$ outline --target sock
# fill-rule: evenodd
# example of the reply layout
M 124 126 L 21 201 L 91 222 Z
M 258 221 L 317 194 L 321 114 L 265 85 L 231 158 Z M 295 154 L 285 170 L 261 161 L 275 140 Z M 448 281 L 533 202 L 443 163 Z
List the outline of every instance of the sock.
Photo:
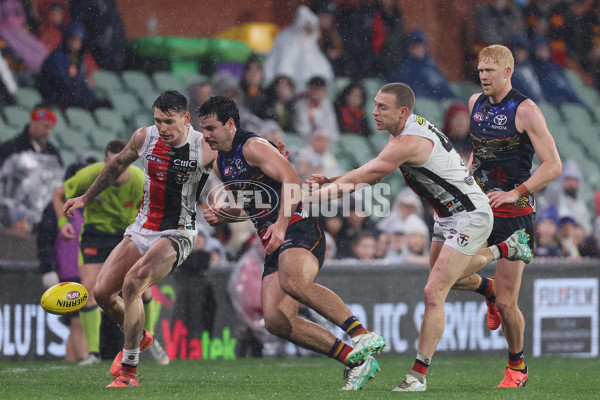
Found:
M 409 373 L 416 378 L 422 383 L 424 382 L 426 373 L 432 359 L 420 353 L 418 353 L 411 371 Z
M 348 364 L 347 358 L 349 353 L 352 351 L 352 348 L 337 338 L 334 344 L 328 354 L 328 357 L 333 358 L 337 360 L 346 365 Z
M 523 351 L 522 349 L 519 353 L 514 353 L 508 352 L 508 358 L 507 367 L 511 369 L 521 371 L 525 370 L 526 366 L 525 367 Z
M 505 242 L 501 242 L 496 245 L 493 245 L 488 248 L 493 252 L 494 256 L 494 260 L 497 260 L 501 258 L 505 258 L 508 257 L 508 246 Z
M 136 374 L 136 367 L 132 367 L 128 366 L 122 364 L 122 371 L 125 372 L 132 374 Z
M 123 350 L 123 354 L 122 365 L 128 367 L 133 367 L 133 368 L 137 367 L 137 366 L 139 362 L 139 356 L 140 352 L 139 347 L 135 349 L 129 350 L 125 349 Z
M 89 353 L 94 353 L 99 354 L 100 336 L 101 312 L 98 304 L 90 307 L 83 307 L 79 312 L 81 324 L 86 340 Z
M 352 338 L 353 338 L 359 335 L 364 334 L 371 333 L 365 329 L 358 319 L 354 316 L 347 318 L 347 320 L 342 324 L 341 328 Z
M 154 330 L 157 320 L 155 317 L 154 312 L 155 306 L 155 302 L 153 296 L 148 300 L 143 300 L 143 303 L 145 315 L 144 329 L 150 332 L 150 334 L 154 336 Z
M 494 297 L 494 278 L 489 278 L 481 276 L 482 281 L 479 287 L 474 291 L 481 294 L 485 296 L 485 297 L 492 298 Z

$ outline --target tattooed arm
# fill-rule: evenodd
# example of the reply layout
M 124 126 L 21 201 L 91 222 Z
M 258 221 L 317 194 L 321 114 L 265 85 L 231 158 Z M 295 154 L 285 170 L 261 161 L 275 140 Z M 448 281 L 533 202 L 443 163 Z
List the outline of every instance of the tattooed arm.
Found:
M 124 149 L 118 154 L 108 160 L 103 169 L 88 190 L 81 196 L 67 200 L 63 207 L 63 212 L 66 217 L 71 217 L 76 209 L 82 208 L 101 193 L 113 184 L 118 178 L 138 157 L 138 153 L 144 143 L 146 136 L 146 128 L 138 128 L 134 133 Z

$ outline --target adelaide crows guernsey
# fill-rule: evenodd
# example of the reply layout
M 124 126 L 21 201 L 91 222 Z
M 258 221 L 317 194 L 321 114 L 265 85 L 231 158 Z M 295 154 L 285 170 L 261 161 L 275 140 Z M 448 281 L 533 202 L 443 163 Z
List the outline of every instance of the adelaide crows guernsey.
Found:
M 470 129 L 470 135 L 473 145 L 474 151 L 473 174 L 478 185 L 487 193 L 498 191 L 510 191 L 524 182 L 530 177 L 534 150 L 527 132 L 519 133 L 515 124 L 517 107 L 527 98 L 513 88 L 498 104 L 491 103 L 488 96 L 481 94 L 475 103 L 471 114 Z M 535 211 L 534 198 L 532 194 L 511 204 L 505 204 L 493 209 L 494 215 L 498 217 L 511 217 L 530 214 Z
M 203 134 L 194 130 L 191 125 L 187 125 L 188 135 L 185 142 L 176 147 L 171 147 L 165 144 L 160 137 L 156 126 L 148 127 L 145 141 L 138 154 L 145 170 L 144 196 L 142 205 L 135 221 L 144 228 L 156 231 L 160 231 L 172 229 L 195 229 L 196 207 L 197 198 L 201 191 L 208 177 L 209 171 L 205 170 L 202 149 Z
M 447 137 L 430 122 L 419 116 L 412 114 L 407 120 L 401 135 L 411 135 L 423 137 L 433 142 L 433 148 L 427 161 L 421 165 L 413 165 L 403 164 L 400 168 L 408 185 L 419 195 L 425 199 L 435 210 L 439 217 L 448 217 L 458 213 L 472 211 L 488 204 L 488 198 L 475 183 L 459 154 L 455 150 Z
M 261 236 L 266 228 L 277 221 L 281 201 L 281 194 L 282 184 L 265 175 L 263 171 L 248 164 L 243 154 L 243 146 L 250 138 L 261 137 L 253 133 L 239 128 L 234 137 L 231 150 L 227 152 L 219 151 L 217 161 L 218 170 L 226 190 L 232 193 L 235 201 L 240 204 Z M 306 216 L 301 211 L 303 206 L 299 203 L 290 221 L 291 224 Z

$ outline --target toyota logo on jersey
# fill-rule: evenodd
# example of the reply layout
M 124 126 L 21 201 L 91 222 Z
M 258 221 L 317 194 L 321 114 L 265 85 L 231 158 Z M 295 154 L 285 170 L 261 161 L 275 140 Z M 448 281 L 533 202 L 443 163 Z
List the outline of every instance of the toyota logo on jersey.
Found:
M 494 117 L 494 123 L 497 125 L 501 125 L 499 126 L 505 125 L 507 121 L 507 117 L 504 115 L 498 115 Z

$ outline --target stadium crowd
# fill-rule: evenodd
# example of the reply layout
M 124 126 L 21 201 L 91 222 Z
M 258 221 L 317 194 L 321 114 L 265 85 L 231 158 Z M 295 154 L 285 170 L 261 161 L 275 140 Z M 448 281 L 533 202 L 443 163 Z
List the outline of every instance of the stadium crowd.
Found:
M 200 129 L 195 109 L 212 95 L 231 96 L 240 110 L 242 127 L 275 142 L 283 140 L 290 151 L 289 160 L 304 180 L 316 173 L 334 177 L 362 163 L 365 154 L 378 152 L 381 133 L 375 130 L 371 116 L 373 89 L 385 82 L 403 82 L 411 86 L 417 97 L 443 104 L 442 128 L 466 162 L 471 152 L 468 109 L 461 93 L 448 81 L 429 52 L 427 36 L 420 30 L 405 30 L 400 2 L 392 0 L 362 1 L 315 0 L 308 6 L 299 6 L 292 24 L 281 30 L 270 52 L 251 56 L 239 71 L 216 67 L 212 76 L 189 83 L 187 90 L 193 127 Z M 60 148 L 53 139 L 60 114 L 71 106 L 91 110 L 116 107 L 106 95 L 95 89 L 94 72 L 104 69 L 119 74 L 126 68 L 126 32 L 114 0 L 40 0 L 36 1 L 0 0 L 0 106 L 4 107 L 0 120 L 10 119 L 6 106 L 18 104 L 15 94 L 21 87 L 37 89 L 41 100 L 30 110 L 30 119 L 15 138 L 4 138 L 0 148 L 0 175 L 3 186 L 1 219 L 4 228 L 18 235 L 37 235 L 43 211 L 55 188 L 61 185 L 64 166 Z M 600 91 L 600 0 L 551 0 L 543 2 L 520 0 L 490 0 L 479 2 L 475 15 L 477 28 L 476 37 L 468 50 L 465 80 L 477 85 L 476 56 L 479 49 L 494 43 L 509 45 L 515 56 L 514 88 L 540 104 L 548 103 L 560 113 L 566 113 L 565 104 L 578 105 L 596 123 L 600 113 L 583 100 L 568 75 L 575 69 L 589 86 Z M 376 260 L 427 265 L 434 210 L 400 182 L 402 176 L 395 174 L 391 183 L 393 196 L 387 216 L 374 216 L 356 210 L 367 210 L 367 195 L 359 193 L 352 197 L 349 214 L 322 218 L 327 238 L 329 260 L 370 262 Z M 582 193 L 592 190 L 576 157 L 560 150 L 565 162 L 562 177 L 537 196 L 536 257 L 600 257 L 600 198 L 595 198 L 594 209 Z M 236 261 L 253 248 L 256 238 L 250 221 L 211 227 L 198 217 L 201 238 L 195 247 L 210 254 L 211 267 Z M 45 179 L 46 190 L 27 178 L 36 174 L 22 154 L 42 156 L 38 160 L 49 175 Z M 198 208 L 199 216 L 211 199 L 206 195 L 217 182 L 210 177 Z M 35 193 L 36 204 L 23 200 Z M 124 139 L 134 131 L 121 133 Z M 551 119 L 548 128 L 554 134 Z

